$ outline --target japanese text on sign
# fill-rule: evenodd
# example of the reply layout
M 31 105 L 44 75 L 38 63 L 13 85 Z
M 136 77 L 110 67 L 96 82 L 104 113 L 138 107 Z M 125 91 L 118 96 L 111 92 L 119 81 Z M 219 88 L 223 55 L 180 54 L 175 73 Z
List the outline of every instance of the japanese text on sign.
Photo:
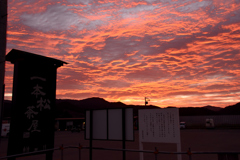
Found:
M 178 108 L 168 108 L 166 109 L 149 109 L 139 110 L 139 135 L 140 141 L 145 142 L 159 142 L 174 143 L 178 143 L 180 140 L 179 118 Z
M 28 119 L 31 120 L 31 124 L 27 130 L 30 132 L 40 132 L 42 131 L 38 129 L 38 125 L 39 121 L 36 116 L 37 115 L 42 111 L 45 109 L 46 109 L 50 110 L 51 108 L 50 104 L 51 102 L 50 100 L 45 98 L 46 93 L 44 92 L 44 88 L 37 83 L 35 84 L 37 85 L 33 86 L 33 91 L 31 93 L 32 96 L 33 94 L 36 99 L 36 103 L 30 106 L 28 106 L 26 111 L 25 114 Z M 31 80 L 35 80 L 36 79 L 42 81 L 46 81 L 46 79 L 41 77 L 31 77 Z

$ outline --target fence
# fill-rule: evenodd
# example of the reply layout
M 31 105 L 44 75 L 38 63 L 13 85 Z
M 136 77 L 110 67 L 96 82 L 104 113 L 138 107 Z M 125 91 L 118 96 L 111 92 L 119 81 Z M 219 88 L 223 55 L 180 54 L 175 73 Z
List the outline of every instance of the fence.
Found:
M 137 152 L 150 153 L 154 154 L 155 160 L 157 160 L 159 154 L 169 154 L 174 155 L 172 154 L 181 155 L 187 155 L 189 159 L 189 160 L 193 160 L 192 157 L 192 155 L 196 154 L 200 155 L 201 154 L 217 154 L 218 156 L 218 160 L 238 160 L 238 156 L 240 153 L 240 152 L 207 152 L 191 151 L 190 147 L 186 152 L 172 152 L 158 151 L 158 150 L 155 146 L 155 150 L 141 150 L 123 149 L 105 148 L 96 147 L 92 147 L 92 149 L 99 150 L 119 151 L 126 152 Z M 63 156 L 65 148 L 66 149 L 77 149 L 79 154 L 78 159 L 81 160 L 81 153 L 82 149 L 90 149 L 90 147 L 84 147 L 79 144 L 79 146 L 68 146 L 64 147 L 63 145 L 57 148 L 50 149 L 39 151 L 32 152 L 14 155 L 2 157 L 0 157 L 0 159 L 16 158 L 25 156 L 29 156 L 38 154 L 42 154 L 56 150 L 60 150 L 61 152 L 61 160 L 63 160 Z

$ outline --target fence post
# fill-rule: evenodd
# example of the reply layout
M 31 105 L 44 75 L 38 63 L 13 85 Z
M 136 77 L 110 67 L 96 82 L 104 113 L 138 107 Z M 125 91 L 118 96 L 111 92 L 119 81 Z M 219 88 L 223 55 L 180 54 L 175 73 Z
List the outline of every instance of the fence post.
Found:
M 155 151 L 154 152 L 155 156 L 155 160 L 157 160 L 158 152 L 157 146 L 156 148 L 155 146 Z
M 61 153 L 61 160 L 63 160 L 63 148 L 64 150 L 63 143 L 60 147 Z
M 79 152 L 79 160 L 81 160 L 81 151 L 82 147 L 79 142 L 79 148 L 78 146 Z
M 189 151 L 188 149 L 187 153 L 189 157 L 189 160 L 192 160 L 191 154 L 192 156 L 191 148 L 189 146 Z

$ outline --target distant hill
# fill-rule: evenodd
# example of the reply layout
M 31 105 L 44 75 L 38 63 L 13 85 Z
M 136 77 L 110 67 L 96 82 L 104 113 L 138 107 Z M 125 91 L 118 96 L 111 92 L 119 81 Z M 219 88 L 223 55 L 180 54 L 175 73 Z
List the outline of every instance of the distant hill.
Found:
M 185 108 L 179 108 L 179 114 L 182 116 L 192 116 L 207 115 L 217 115 L 217 112 L 204 107 L 187 107 Z
M 219 114 L 234 115 L 240 115 L 240 102 L 238 103 L 237 104 L 228 106 L 219 111 Z
M 56 113 L 55 117 L 62 118 L 69 118 L 84 117 L 85 115 L 85 110 L 90 109 L 95 109 L 116 108 L 126 108 L 130 107 L 133 108 L 135 117 L 138 113 L 138 109 L 154 109 L 159 108 L 161 107 L 151 105 L 147 105 L 146 107 L 143 105 L 127 105 L 121 102 L 109 102 L 101 98 L 95 97 L 91 97 L 93 98 L 89 98 L 81 100 L 61 99 L 57 99 L 56 102 Z M 211 115 L 240 115 L 240 103 L 237 103 L 237 104 L 225 107 L 226 108 L 221 108 L 212 106 L 196 107 L 186 107 L 179 108 L 179 112 L 180 116 L 190 116 Z M 4 103 L 4 117 L 10 117 L 11 115 L 10 116 L 11 101 L 5 100 Z
M 120 102 L 112 103 L 100 98 L 92 97 L 94 98 L 90 98 L 81 100 L 71 100 L 67 99 L 61 100 L 63 99 L 57 99 L 56 102 L 56 111 L 59 118 L 64 117 L 64 118 L 77 117 L 84 117 L 85 113 L 85 110 L 90 109 L 95 109 L 114 108 L 124 108 L 128 106 Z
M 71 116 L 74 117 L 83 117 L 85 114 L 85 110 L 91 109 L 95 109 L 118 108 L 133 108 L 134 112 L 134 116 L 138 114 L 138 109 L 142 109 L 146 108 L 145 106 L 137 105 L 127 105 L 121 102 L 109 102 L 101 98 L 95 97 L 92 98 L 89 98 L 81 100 L 64 100 L 58 99 L 56 102 L 57 109 L 56 109 L 58 113 L 58 117 L 62 117 L 67 118 Z M 150 105 L 146 107 L 149 109 L 152 108 L 158 108 L 160 107 Z
M 223 108 L 212 106 L 209 105 L 202 107 L 205 108 L 209 110 L 215 111 L 219 111 L 223 109 Z

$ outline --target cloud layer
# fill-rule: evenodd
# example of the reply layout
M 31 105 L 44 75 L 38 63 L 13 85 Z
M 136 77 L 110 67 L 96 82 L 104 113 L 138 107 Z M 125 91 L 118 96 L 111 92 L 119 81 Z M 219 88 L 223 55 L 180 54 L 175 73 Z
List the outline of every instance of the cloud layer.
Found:
M 10 0 L 8 6 L 8 25 L 7 52 L 14 48 L 59 59 L 70 63 L 58 69 L 57 86 L 57 98 L 82 99 L 92 97 L 100 97 L 110 101 L 120 101 L 127 104 L 144 104 L 144 97 L 151 98 L 150 104 L 163 107 L 170 106 L 182 107 L 212 105 L 223 107 L 239 102 L 240 84 L 240 4 L 239 0 L 191 0 L 171 1 L 167 0 L 123 1 L 89 0 L 85 1 L 65 0 L 61 2 L 54 0 L 25 1 L 19 0 Z M 12 66 L 7 62 L 6 83 L 6 95 L 10 95 L 12 86 Z

